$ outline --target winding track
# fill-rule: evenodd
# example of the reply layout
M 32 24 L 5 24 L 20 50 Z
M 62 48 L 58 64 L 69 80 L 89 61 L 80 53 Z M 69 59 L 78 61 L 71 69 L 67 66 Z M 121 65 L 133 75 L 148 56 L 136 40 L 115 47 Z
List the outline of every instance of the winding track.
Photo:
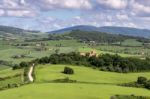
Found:
M 33 66 L 31 66 L 29 71 L 28 74 L 29 81 L 32 82 L 34 81 L 34 79 L 32 75 L 33 70 L 34 66 L 34 63 Z

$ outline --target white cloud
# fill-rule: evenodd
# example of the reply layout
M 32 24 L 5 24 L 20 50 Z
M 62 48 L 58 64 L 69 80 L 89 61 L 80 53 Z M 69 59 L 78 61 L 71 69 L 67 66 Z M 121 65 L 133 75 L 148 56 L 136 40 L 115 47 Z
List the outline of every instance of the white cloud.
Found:
M 5 11 L 1 9 L 0 10 L 0 16 L 4 15 Z
M 150 13 L 150 6 L 145 6 L 138 3 L 135 3 L 133 6 L 133 7 L 137 12 L 141 12 Z
M 49 9 L 47 10 L 52 9 L 58 9 L 62 8 L 69 9 L 91 9 L 92 7 L 91 2 L 90 4 L 89 0 L 37 0 L 38 4 L 41 8 L 42 9 L 46 10 Z
M 38 13 L 34 10 L 33 9 L 30 5 L 31 4 L 27 4 L 25 0 L 1 0 L 0 3 L 0 9 L 4 11 L 0 11 L 0 15 L 3 16 L 8 16 L 23 17 L 32 17 L 36 15 Z
M 122 20 L 129 20 L 129 19 L 128 15 L 122 14 L 118 14 L 116 15 L 117 19 Z
M 34 17 L 35 15 L 36 14 L 31 12 L 33 11 L 25 10 L 8 10 L 7 12 L 6 10 L 6 15 L 9 16 L 23 17 Z
M 116 9 L 122 9 L 126 8 L 127 4 L 127 0 L 97 0 L 98 3 L 102 5 L 100 6 L 103 6 L 107 8 Z

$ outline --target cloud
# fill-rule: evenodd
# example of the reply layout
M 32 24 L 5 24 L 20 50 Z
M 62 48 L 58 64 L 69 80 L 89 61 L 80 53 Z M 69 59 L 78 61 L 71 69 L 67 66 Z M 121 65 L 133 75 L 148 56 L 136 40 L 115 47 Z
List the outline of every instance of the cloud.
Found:
M 45 31 L 48 30 L 53 30 L 66 27 L 77 25 L 82 25 L 107 26 L 107 25 L 112 26 L 121 26 L 140 27 L 149 28 L 150 18 L 150 4 L 149 0 L 0 0 L 0 16 L 3 16 L 0 20 L 1 21 L 6 24 L 11 25 L 9 21 L 8 23 L 10 17 L 12 21 L 14 17 L 13 25 L 17 24 L 17 26 L 24 27 L 29 27 L 35 29 L 40 29 Z M 4 18 L 7 20 L 3 20 L 4 16 L 9 16 L 9 17 Z M 22 19 L 29 19 L 28 21 Z M 56 11 L 57 13 L 54 12 Z M 15 20 L 18 19 L 17 21 Z
M 6 10 L 6 15 L 9 16 L 23 17 L 32 17 L 36 16 L 35 13 L 31 12 L 33 11 L 27 10 L 8 10 L 7 12 Z
M 97 3 L 104 7 L 104 8 L 113 9 L 123 9 L 127 7 L 127 0 L 97 0 Z
M 29 4 L 24 0 L 1 0 L 0 3 L 0 7 L 1 11 L 0 12 L 0 16 L 8 16 L 23 17 L 32 17 L 36 15 L 37 13 L 38 12 L 34 10 L 30 5 L 31 4 Z
M 132 9 L 135 14 L 141 16 L 146 16 L 150 17 L 150 5 L 148 6 L 144 4 L 141 3 L 141 4 L 138 2 L 134 1 L 134 2 L 131 6 Z
M 46 10 L 59 9 L 63 9 L 61 8 L 66 9 L 81 9 L 79 10 L 84 9 L 91 9 L 92 8 L 92 4 L 88 1 L 90 0 L 37 0 L 33 2 L 39 6 L 41 10 Z
M 0 16 L 4 15 L 5 13 L 5 11 L 1 9 L 0 10 Z
M 129 20 L 129 19 L 128 15 L 124 14 L 118 14 L 116 15 L 117 19 L 122 20 Z

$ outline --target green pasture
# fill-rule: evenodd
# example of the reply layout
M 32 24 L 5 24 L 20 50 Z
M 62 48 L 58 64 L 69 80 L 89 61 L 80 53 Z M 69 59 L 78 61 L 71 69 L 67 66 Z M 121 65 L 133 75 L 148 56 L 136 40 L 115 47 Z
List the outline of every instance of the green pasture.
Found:
M 142 46 L 142 42 L 140 42 L 134 39 L 129 39 L 125 40 L 123 43 L 122 41 L 122 46 Z
M 96 69 L 88 68 L 90 67 L 78 66 L 62 65 L 41 65 L 35 68 L 37 69 L 35 69 L 36 75 L 36 82 L 47 82 L 57 79 L 63 79 L 67 77 L 68 77 L 73 80 L 76 80 L 80 82 L 94 83 L 98 83 L 103 84 L 103 83 L 110 84 L 115 84 L 126 83 L 136 81 L 137 77 L 142 76 L 149 78 L 150 78 L 150 72 L 140 73 L 120 73 L 108 72 L 100 71 Z M 68 66 L 74 69 L 75 73 L 76 74 L 70 75 L 66 75 L 60 72 L 64 71 L 63 70 L 65 66 Z
M 41 65 L 37 66 L 35 71 L 36 77 L 35 83 L 24 86 L 17 88 L 6 90 L 0 92 L 0 98 L 6 97 L 4 98 L 7 99 L 51 99 L 100 99 L 110 99 L 111 96 L 118 95 L 129 95 L 133 94 L 137 96 L 150 96 L 150 91 L 142 88 L 137 88 L 127 87 L 117 86 L 116 84 L 120 83 L 124 83 L 134 81 L 139 76 L 144 76 L 150 78 L 150 74 L 149 72 L 145 73 L 134 73 L 122 74 L 118 73 L 104 72 L 87 67 L 79 66 L 61 65 Z M 69 77 L 69 79 L 76 80 L 78 81 L 75 83 L 56 83 L 48 82 L 57 79 L 62 79 L 66 77 Z M 75 74 L 71 75 L 66 75 L 60 72 L 64 71 L 63 70 L 65 66 L 68 66 L 74 69 Z
M 12 70 L 11 68 L 8 69 L 0 70 L 0 78 L 3 78 L 10 77 L 4 80 L 0 80 L 0 88 L 7 86 L 9 85 L 7 84 L 16 84 L 24 82 L 23 81 L 23 70 L 21 69 L 16 70 Z M 14 76 L 16 75 L 21 75 L 19 76 Z
M 77 50 L 80 52 L 90 52 L 94 50 L 95 50 L 97 54 L 117 54 L 123 57 L 140 57 L 140 55 L 134 55 L 121 53 L 116 53 L 108 51 L 102 51 L 98 49 L 94 48 L 86 47 L 81 47 Z

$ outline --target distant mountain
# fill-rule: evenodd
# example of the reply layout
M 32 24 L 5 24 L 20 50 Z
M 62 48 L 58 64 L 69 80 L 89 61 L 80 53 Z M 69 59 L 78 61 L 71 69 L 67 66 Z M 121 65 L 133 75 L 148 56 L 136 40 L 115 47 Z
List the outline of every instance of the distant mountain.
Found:
M 1 26 L 0 24 L 0 32 L 4 32 L 8 33 L 17 34 L 29 32 L 37 33 L 41 31 L 28 30 L 23 29 L 9 26 Z
M 47 32 L 50 33 L 55 33 L 60 34 L 65 32 L 69 32 L 73 30 L 77 30 L 90 31 L 98 31 L 98 27 L 85 25 L 77 25 L 79 26 L 75 26 L 62 29 L 54 31 Z
M 101 27 L 100 26 L 99 31 L 104 32 L 116 34 L 120 34 L 124 35 L 135 36 L 141 37 L 150 38 L 150 30 L 146 29 L 139 29 L 135 28 L 123 27 L 118 27 L 104 26 L 106 27 Z
M 19 28 L 12 27 L 8 26 L 0 26 L 0 32 L 3 33 L 1 32 L 6 33 L 10 33 L 14 34 L 23 33 L 24 30 Z
M 3 39 L 10 39 L 8 40 L 15 39 L 19 39 L 17 38 L 21 39 L 26 38 L 30 38 L 37 37 L 39 35 L 40 31 L 27 30 L 14 27 L 8 26 L 1 26 L 0 24 L 0 40 Z
M 60 34 L 65 32 L 69 32 L 73 30 L 78 30 L 89 31 L 93 31 L 104 32 L 114 34 L 119 34 L 132 36 L 136 36 L 141 37 L 150 38 L 150 30 L 146 29 L 128 28 L 130 27 L 117 27 L 109 26 L 99 27 L 84 25 L 78 25 L 80 26 L 75 26 L 71 27 L 58 30 L 49 32 L 47 33 L 53 33 Z

